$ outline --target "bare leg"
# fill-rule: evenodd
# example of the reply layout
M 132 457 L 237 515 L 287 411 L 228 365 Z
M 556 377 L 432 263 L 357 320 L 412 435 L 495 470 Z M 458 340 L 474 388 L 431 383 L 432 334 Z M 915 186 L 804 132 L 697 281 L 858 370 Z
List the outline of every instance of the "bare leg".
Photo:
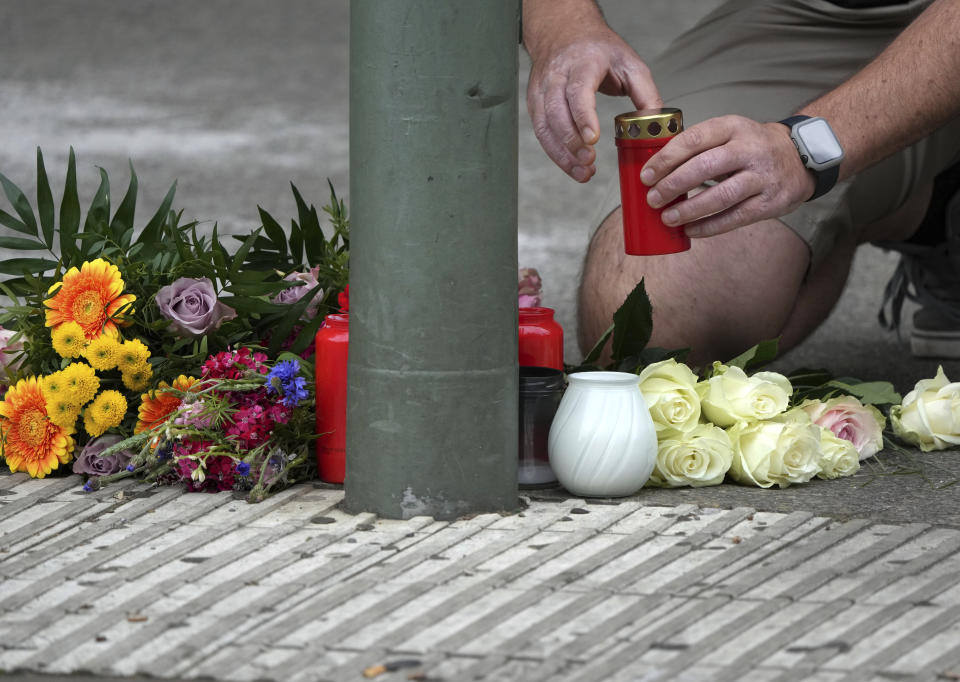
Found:
M 625 255 L 623 250 L 621 212 L 618 208 L 606 218 L 593 238 L 586 261 L 579 296 L 579 339 L 582 351 L 588 349 L 611 323 L 613 313 L 642 277 L 654 308 L 654 334 L 650 344 L 669 348 L 690 347 L 694 353 L 689 360 L 695 364 L 732 356 L 760 340 L 778 336 L 785 325 L 801 288 L 809 259 L 807 246 L 788 228 L 776 221 L 764 222 L 711 238 L 695 240 L 690 251 L 665 256 L 639 257 Z
M 585 353 L 611 323 L 613 313 L 642 277 L 654 308 L 654 334 L 651 345 L 669 348 L 691 347 L 691 363 L 701 365 L 715 359 L 727 359 L 762 340 L 780 337 L 781 351 L 797 345 L 827 317 L 843 290 L 857 244 L 870 240 L 905 239 L 916 229 L 929 199 L 929 191 L 920 192 L 894 215 L 880 223 L 864 227 L 859 234 L 837 244 L 827 261 L 805 279 L 809 260 L 808 247 L 787 227 L 778 221 L 766 221 L 719 236 L 695 240 L 690 251 L 666 256 L 642 257 L 628 256 L 623 253 L 621 213 L 618 207 L 602 222 L 589 247 L 579 294 L 579 344 Z

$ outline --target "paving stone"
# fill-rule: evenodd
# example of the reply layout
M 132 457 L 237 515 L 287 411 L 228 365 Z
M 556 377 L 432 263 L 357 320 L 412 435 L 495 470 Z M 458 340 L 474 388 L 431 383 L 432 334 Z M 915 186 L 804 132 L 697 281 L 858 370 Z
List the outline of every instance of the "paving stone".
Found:
M 923 533 L 909 540 L 886 554 L 851 571 L 835 576 L 812 592 L 802 597 L 806 601 L 829 601 L 838 594 L 843 593 L 877 575 L 892 575 L 893 578 L 882 585 L 881 589 L 902 577 L 911 576 L 909 580 L 916 580 L 916 576 L 919 572 L 934 578 L 952 571 L 952 562 L 941 560 L 949 557 L 960 549 L 960 533 L 952 529 L 930 528 Z M 865 595 L 872 600 L 877 600 L 877 594 Z M 902 587 L 893 591 L 892 594 L 902 593 Z
M 640 503 L 636 499 L 609 504 L 598 504 L 587 501 L 583 504 L 569 507 L 565 515 L 545 528 L 551 531 L 568 532 L 574 529 L 579 530 L 597 529 L 606 528 L 622 519 L 640 507 Z
M 618 534 L 631 534 L 645 529 L 651 524 L 659 524 L 665 516 L 671 520 L 670 526 L 677 523 L 677 519 L 699 509 L 694 505 L 687 504 L 675 507 L 643 505 L 638 508 L 608 528 L 607 533 Z M 711 513 L 716 513 L 720 510 L 711 510 Z
M 878 590 L 864 598 L 865 603 L 887 605 L 896 604 L 902 601 L 904 595 L 926 586 L 942 586 L 942 590 L 930 595 L 930 600 L 939 597 L 946 591 L 951 589 L 960 582 L 960 553 L 952 556 L 915 575 L 902 571 L 894 573 L 895 580 L 891 581 Z M 955 581 L 950 579 L 956 577 Z
M 933 606 L 923 606 L 909 609 L 897 618 L 885 624 L 869 636 L 859 640 L 847 651 L 839 653 L 829 661 L 830 668 L 854 671 L 877 669 L 886 666 L 931 637 L 951 627 L 960 617 L 960 608 L 941 608 Z M 901 643 L 906 639 L 906 644 Z
M 522 516 L 484 515 L 447 524 L 424 517 L 398 522 L 344 514 L 335 507 L 343 492 L 303 486 L 258 506 L 223 496 L 192 496 L 189 502 L 135 498 L 67 532 L 84 534 L 81 542 L 52 536 L 0 564 L 26 566 L 19 576 L 0 580 L 0 595 L 15 599 L 0 601 L 0 666 L 19 665 L 55 672 L 83 669 L 108 674 L 213 675 L 219 679 L 336 680 L 355 678 L 369 660 L 412 655 L 422 661 L 425 675 L 454 669 L 458 679 L 599 680 L 722 680 L 925 674 L 960 661 L 950 645 L 960 626 L 960 573 L 956 572 L 960 532 L 922 526 L 842 522 L 807 514 L 643 506 L 632 500 L 599 505 L 588 500 L 532 501 Z M 56 500 L 47 509 L 78 510 L 71 500 Z M 36 592 L 51 576 L 64 578 Z M 103 508 L 105 501 L 88 498 L 87 504 Z M 401 670 L 380 679 L 404 679 Z M 186 523 L 184 514 L 205 521 Z
M 706 652 L 702 657 L 703 662 L 709 665 L 738 667 L 745 662 L 740 658 L 744 650 L 751 648 L 753 644 L 775 632 L 795 632 L 795 624 L 820 606 L 813 603 L 795 602 L 783 598 L 756 601 L 733 621 L 724 628 L 716 631 L 692 648 L 699 652 Z M 770 650 L 767 657 L 760 659 L 767 663 L 773 663 L 769 656 Z M 751 602 L 737 599 L 737 605 Z
M 885 666 L 884 670 L 891 672 L 913 675 L 920 675 L 924 669 L 946 652 L 960 647 L 960 624 L 956 622 L 923 641 L 918 642 L 914 647 L 904 653 L 898 658 Z M 943 668 L 934 672 L 942 672 Z M 955 655 L 960 656 L 960 651 Z

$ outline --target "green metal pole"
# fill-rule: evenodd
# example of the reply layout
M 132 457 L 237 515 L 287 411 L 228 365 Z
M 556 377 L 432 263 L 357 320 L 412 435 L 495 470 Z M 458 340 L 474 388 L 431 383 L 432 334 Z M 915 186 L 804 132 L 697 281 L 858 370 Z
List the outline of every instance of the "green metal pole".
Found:
M 517 120 L 519 0 L 351 0 L 350 131 L 351 287 L 345 506 L 349 511 L 369 511 L 390 519 L 426 515 L 445 520 L 467 514 L 517 508 L 518 387 L 517 364 Z

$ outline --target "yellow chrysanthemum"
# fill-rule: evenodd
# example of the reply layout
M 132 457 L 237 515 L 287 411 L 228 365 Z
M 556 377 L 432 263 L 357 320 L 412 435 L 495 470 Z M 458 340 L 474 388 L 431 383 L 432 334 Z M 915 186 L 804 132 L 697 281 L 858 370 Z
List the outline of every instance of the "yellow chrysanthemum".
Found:
M 92 367 L 86 363 L 76 362 L 69 365 L 62 371 L 68 394 L 76 405 L 81 406 L 93 399 L 100 387 L 100 381 Z
M 67 396 L 62 396 L 52 400 L 47 400 L 47 412 L 51 421 L 59 426 L 72 429 L 75 425 L 77 419 L 80 413 L 80 406 L 76 404 Z
M 68 358 L 75 358 L 80 357 L 87 343 L 83 328 L 76 322 L 72 321 L 68 321 L 61 324 L 54 328 L 51 333 L 52 344 L 54 349 L 61 357 Z
M 41 382 L 36 376 L 21 380 L 7 391 L 0 405 L 0 431 L 3 435 L 2 454 L 12 472 L 25 471 L 32 477 L 42 477 L 71 460 L 74 445 L 69 429 L 53 423 L 48 417 Z
M 84 262 L 79 270 L 75 266 L 66 272 L 62 281 L 51 286 L 47 293 L 55 295 L 43 302 L 46 309 L 46 326 L 53 327 L 72 321 L 80 325 L 88 341 L 103 335 L 118 336 L 117 326 L 130 324 L 126 317 L 133 311 L 132 304 L 137 298 L 131 294 L 123 294 L 124 283 L 117 267 L 103 259 L 99 259 Z
M 143 364 L 150 358 L 150 351 L 148 347 L 138 339 L 137 339 L 122 342 L 118 352 L 117 361 L 117 367 L 123 373 L 129 373 Z
M 97 437 L 103 434 L 106 430 L 107 426 L 100 424 L 95 418 L 92 404 L 83 410 L 84 428 L 90 437 Z
M 84 356 L 92 367 L 96 370 L 100 371 L 104 371 L 112 369 L 116 367 L 121 344 L 114 337 L 104 334 L 89 342 L 84 352 Z
M 146 389 L 153 374 L 152 366 L 147 361 L 137 365 L 130 370 L 122 373 L 122 380 L 125 387 L 134 391 L 142 391 Z
M 40 388 L 45 400 L 49 402 L 65 397 L 69 391 L 68 384 L 63 371 L 58 371 L 44 377 L 40 381 Z
M 92 418 L 106 429 L 117 426 L 121 423 L 126 413 L 128 407 L 126 398 L 118 391 L 114 390 L 106 390 L 98 395 L 88 409 L 90 409 Z

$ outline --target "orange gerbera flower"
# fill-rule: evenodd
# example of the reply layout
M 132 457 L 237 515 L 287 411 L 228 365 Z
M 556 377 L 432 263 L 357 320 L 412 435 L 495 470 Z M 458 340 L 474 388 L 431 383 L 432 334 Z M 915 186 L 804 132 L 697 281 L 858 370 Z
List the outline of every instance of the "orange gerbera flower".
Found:
M 71 460 L 74 447 L 72 428 L 57 425 L 48 418 L 41 382 L 35 376 L 20 380 L 8 390 L 0 406 L 0 432 L 3 436 L 2 453 L 11 471 L 25 471 L 32 477 L 43 477 Z
M 92 340 L 104 333 L 118 336 L 117 326 L 130 324 L 123 316 L 133 310 L 130 306 L 137 298 L 131 294 L 123 294 L 124 283 L 117 267 L 103 259 L 83 262 L 80 270 L 74 267 L 67 271 L 62 280 L 49 288 L 48 294 L 56 294 L 43 302 L 46 307 L 46 326 L 55 327 L 61 323 L 73 321 L 80 325 L 87 340 Z
M 169 388 L 179 391 L 185 391 L 190 390 L 198 380 L 196 378 L 179 375 L 173 382 L 172 387 L 165 382 L 161 381 L 155 390 L 141 395 L 141 403 L 138 410 L 139 418 L 134 430 L 135 434 L 161 426 L 170 414 L 177 410 L 183 399 Z

